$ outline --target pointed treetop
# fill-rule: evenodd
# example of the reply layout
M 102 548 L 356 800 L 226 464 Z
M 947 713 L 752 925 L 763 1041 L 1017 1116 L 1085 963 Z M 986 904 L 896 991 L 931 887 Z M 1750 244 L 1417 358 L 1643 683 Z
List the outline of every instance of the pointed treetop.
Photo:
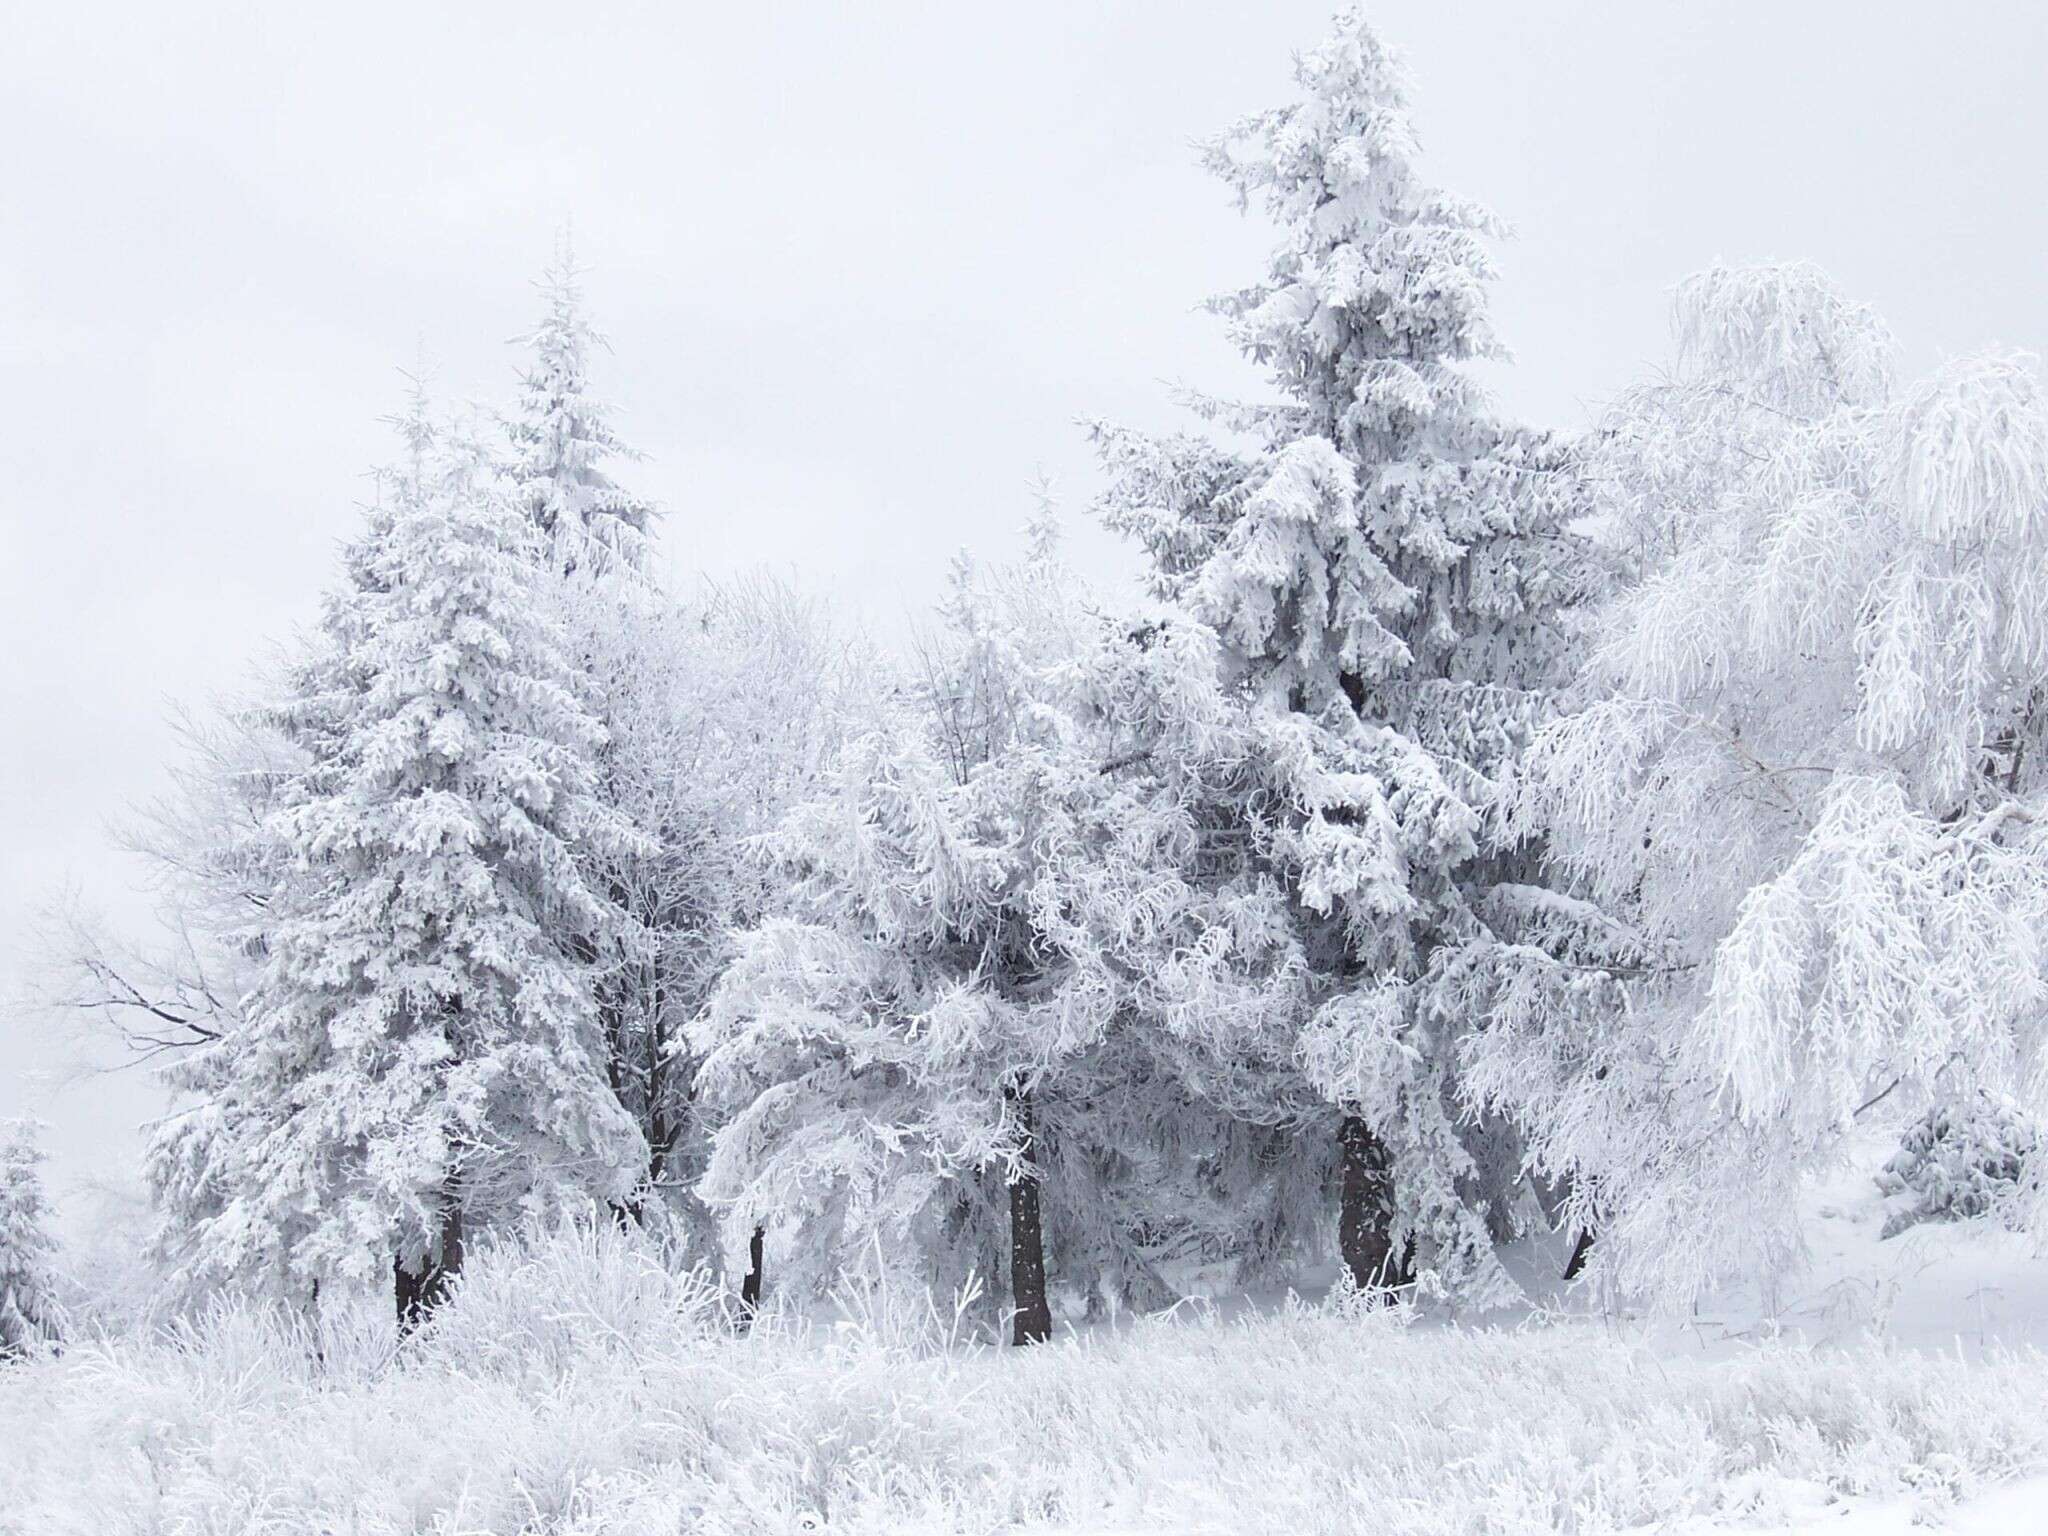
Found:
M 424 481 L 427 460 L 439 436 L 433 416 L 431 389 L 434 371 L 422 338 L 418 359 L 411 371 L 400 369 L 400 375 L 407 385 L 404 407 L 380 420 L 398 434 L 406 453 L 403 467 L 383 466 L 374 471 L 381 493 L 385 487 L 395 484 L 408 486 L 416 493 Z
M 1059 561 L 1064 535 L 1055 479 L 1041 471 L 1033 479 L 1028 489 L 1035 505 L 1022 530 L 1025 539 L 1027 563 L 1035 567 L 1049 566 Z
M 653 504 L 622 489 L 610 475 L 612 460 L 634 461 L 642 457 L 612 430 L 608 407 L 588 391 L 591 353 L 609 344 L 585 313 L 581 279 L 586 269 L 577 262 L 567 227 L 558 236 L 554 257 L 537 283 L 544 302 L 541 323 L 517 342 L 529 352 L 517 406 L 506 426 L 513 448 L 511 471 L 518 501 L 552 548 L 555 561 L 565 570 L 622 562 L 631 567 L 641 563 L 651 520 L 659 514 Z
M 1296 79 L 1307 95 L 1292 105 L 1250 115 L 1204 145 L 1204 162 L 1248 204 L 1256 194 L 1285 234 L 1264 283 L 1214 301 L 1246 355 L 1265 366 L 1298 408 L 1280 413 L 1288 425 L 1336 437 L 1347 452 L 1411 435 L 1437 417 L 1468 414 L 1480 404 L 1473 386 L 1443 371 L 1442 364 L 1504 355 L 1486 317 L 1486 288 L 1496 273 L 1484 242 L 1502 228 L 1486 209 L 1427 184 L 1415 164 L 1418 148 L 1408 116 L 1405 71 L 1363 18 L 1353 10 L 1340 15 L 1331 39 L 1297 58 Z

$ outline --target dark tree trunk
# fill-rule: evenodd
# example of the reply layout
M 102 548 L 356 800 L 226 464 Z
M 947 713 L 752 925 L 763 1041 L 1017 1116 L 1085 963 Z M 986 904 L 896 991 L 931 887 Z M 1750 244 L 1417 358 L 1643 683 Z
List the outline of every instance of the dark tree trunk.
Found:
M 1050 1340 L 1052 1334 L 1042 1237 L 1039 1184 L 1034 1160 L 1035 1134 L 1030 1098 L 1015 1088 L 1006 1090 L 1021 1126 L 1022 1155 L 1018 1175 L 1009 1183 L 1011 1240 L 1011 1290 L 1015 1313 L 1013 1343 L 1018 1346 Z
M 445 1208 L 435 1246 L 422 1257 L 416 1270 L 408 1268 L 402 1256 L 394 1259 L 394 1291 L 398 1328 L 401 1336 L 409 1335 L 446 1296 L 449 1284 L 461 1268 L 464 1250 L 463 1218 L 459 1206 L 451 1204 Z
M 1562 1275 L 1563 1279 L 1569 1281 L 1577 1278 L 1583 1270 L 1596 1236 L 1590 1227 L 1580 1232 Z
M 393 1262 L 394 1290 L 397 1329 L 401 1337 L 410 1333 L 416 1324 L 420 1315 L 419 1277 L 407 1266 L 403 1256 L 395 1256 Z
M 1395 1211 L 1390 1157 L 1384 1144 L 1361 1118 L 1346 1115 L 1337 1129 L 1341 1158 L 1339 1237 L 1341 1256 L 1357 1289 L 1363 1294 L 1384 1296 L 1389 1289 L 1412 1280 L 1412 1242 L 1397 1257 L 1392 1238 Z
M 758 1308 L 763 1292 L 763 1270 L 764 1228 L 757 1225 L 753 1231 L 749 1243 L 749 1270 L 742 1280 L 740 1298 L 743 1314 L 750 1318 Z

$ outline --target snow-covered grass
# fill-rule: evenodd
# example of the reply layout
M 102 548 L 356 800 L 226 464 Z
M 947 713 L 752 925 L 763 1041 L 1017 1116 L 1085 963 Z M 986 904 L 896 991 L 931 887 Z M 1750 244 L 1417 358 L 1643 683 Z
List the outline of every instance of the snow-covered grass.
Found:
M 426 1334 L 396 1351 L 380 1313 L 349 1309 L 312 1329 L 251 1305 L 224 1305 L 185 1323 L 77 1342 L 64 1354 L 0 1372 L 0 1530 L 27 1532 L 454 1532 L 1105 1531 L 1603 1531 L 1726 1520 L 1783 1527 L 1846 1495 L 1938 1509 L 2002 1480 L 2048 1470 L 2048 1363 L 2034 1353 L 1971 1360 L 1881 1348 L 1815 1351 L 1779 1342 L 1718 1359 L 1661 1356 L 1634 1334 L 1583 1321 L 1499 1332 L 1444 1329 L 1298 1306 L 1230 1323 L 1185 1314 L 1018 1351 L 974 1347 L 949 1312 L 853 1293 L 838 1324 L 769 1319 L 750 1336 L 734 1335 L 715 1292 L 632 1238 L 601 1228 L 479 1254 L 463 1289 Z

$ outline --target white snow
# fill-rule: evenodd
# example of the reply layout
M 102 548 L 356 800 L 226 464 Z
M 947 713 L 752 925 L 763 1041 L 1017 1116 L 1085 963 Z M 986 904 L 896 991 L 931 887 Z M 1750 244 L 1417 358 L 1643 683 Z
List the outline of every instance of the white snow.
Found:
M 166 1333 L 81 1340 L 67 1353 L 0 1374 L 0 1531 L 81 1532 L 136 1528 L 489 1532 L 1037 1530 L 1096 1536 L 1158 1531 L 1661 1532 L 1891 1533 L 1929 1528 L 2009 1536 L 2041 1529 L 2048 1498 L 2048 1361 L 2028 1344 L 2048 1338 L 2048 1289 L 1992 1223 L 1972 1222 L 1879 1243 L 1870 1136 L 1857 1166 L 1813 1192 L 1820 1271 L 1772 1310 L 1764 1297 L 1730 1294 L 1683 1329 L 1599 1314 L 1468 1328 L 1271 1301 L 1183 1307 L 1175 1317 L 1076 1329 L 1030 1351 L 973 1347 L 945 1313 L 909 1307 L 895 1290 L 843 1290 L 835 1316 L 804 1322 L 772 1314 L 750 1338 L 727 1332 L 714 1291 L 607 1224 L 474 1256 L 461 1291 L 406 1354 L 392 1358 L 385 1304 L 329 1317 L 316 1362 L 307 1335 L 249 1308 L 223 1308 Z M 1833 1299 L 1887 1290 L 1899 1299 L 1886 1316 Z

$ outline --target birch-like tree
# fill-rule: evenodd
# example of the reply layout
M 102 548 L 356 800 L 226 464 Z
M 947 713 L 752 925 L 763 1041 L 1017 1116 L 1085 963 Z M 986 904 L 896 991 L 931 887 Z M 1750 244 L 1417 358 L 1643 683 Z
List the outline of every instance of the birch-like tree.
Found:
M 2048 405 L 2034 359 L 1987 353 L 1901 386 L 1885 327 L 1808 266 L 1709 270 L 1678 291 L 1676 363 L 1617 404 L 1600 437 L 1602 513 L 1634 562 L 1633 579 L 1601 616 L 1572 712 L 1540 729 L 1510 805 L 1509 829 L 1540 839 L 1585 902 L 1528 903 L 1526 944 L 1492 1030 L 1470 1044 L 1469 1083 L 1526 1123 L 1542 1160 L 1570 1181 L 1571 1219 L 1599 1235 L 1594 1270 L 1611 1286 L 1681 1302 L 1724 1275 L 1782 1275 L 1798 1256 L 1794 1193 L 1860 1114 L 1911 1114 L 1928 1100 L 1989 1088 L 2043 1100 L 2044 921 L 2048 921 L 2048 709 Z
M 603 801 L 639 833 L 638 841 L 585 849 L 585 874 L 631 921 L 599 949 L 607 1071 L 616 1095 L 641 1125 L 648 1149 L 644 1188 L 633 1197 L 637 1209 L 666 1208 L 681 1217 L 700 1255 L 714 1261 L 722 1250 L 714 1224 L 695 1192 L 708 1156 L 709 1121 L 694 1092 L 696 1064 L 686 1033 L 733 957 L 736 934 L 764 919 L 779 903 L 772 872 L 751 848 L 795 804 L 818 792 L 851 722 L 878 698 L 878 669 L 859 638 L 838 631 L 825 607 L 772 580 L 758 578 L 707 590 L 694 602 L 682 603 L 650 581 L 609 571 L 571 576 L 562 590 L 573 642 L 588 657 L 583 696 L 608 730 L 598 767 Z

